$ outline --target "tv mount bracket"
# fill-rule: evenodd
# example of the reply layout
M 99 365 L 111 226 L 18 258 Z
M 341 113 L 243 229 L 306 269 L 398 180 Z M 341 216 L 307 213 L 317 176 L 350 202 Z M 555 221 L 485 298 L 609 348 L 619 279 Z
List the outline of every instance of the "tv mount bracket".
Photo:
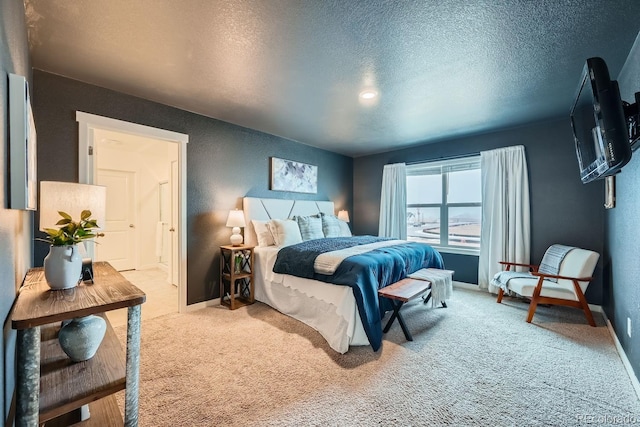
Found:
M 626 121 L 629 138 L 629 142 L 633 150 L 636 150 L 640 145 L 640 92 L 636 92 L 634 96 L 635 98 L 635 103 L 631 104 L 623 101 L 623 108 Z

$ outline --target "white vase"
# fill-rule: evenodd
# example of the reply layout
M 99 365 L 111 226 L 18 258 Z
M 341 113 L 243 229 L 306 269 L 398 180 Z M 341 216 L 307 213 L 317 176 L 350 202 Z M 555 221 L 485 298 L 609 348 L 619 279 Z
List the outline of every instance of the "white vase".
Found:
M 73 362 L 79 362 L 91 359 L 95 354 L 103 339 L 106 331 L 106 322 L 102 317 L 93 315 L 83 317 L 75 318 L 61 328 L 58 335 L 60 346 Z
M 55 290 L 67 289 L 75 287 L 79 283 L 82 267 L 82 258 L 79 252 L 77 245 L 55 246 L 51 245 L 49 254 L 44 259 L 44 269 L 45 277 L 49 286 Z

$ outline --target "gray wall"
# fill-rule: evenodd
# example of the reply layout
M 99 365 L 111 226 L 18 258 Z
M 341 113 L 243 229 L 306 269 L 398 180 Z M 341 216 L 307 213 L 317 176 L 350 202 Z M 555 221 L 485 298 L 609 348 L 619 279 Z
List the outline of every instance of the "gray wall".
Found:
M 40 71 L 34 69 L 34 116 L 38 131 L 38 166 L 39 180 L 78 181 L 78 133 L 75 113 L 79 111 L 188 134 L 187 155 L 187 301 L 191 304 L 219 297 L 219 245 L 229 244 L 230 229 L 225 226 L 228 210 L 241 206 L 241 197 L 247 195 L 259 197 L 313 199 L 334 201 L 337 208 L 352 210 L 352 172 L 353 162 L 351 158 L 149 101 Z M 318 165 L 318 193 L 313 195 L 269 191 L 269 161 L 272 156 Z M 40 266 L 47 251 L 46 244 L 36 243 L 33 263 Z
M 12 425 L 13 414 L 11 404 L 14 397 L 15 375 L 15 346 L 16 334 L 11 328 L 9 314 L 17 294 L 17 290 L 26 272 L 32 265 L 32 234 L 31 227 L 33 214 L 30 212 L 7 209 L 9 201 L 8 155 L 9 151 L 8 106 L 8 72 L 24 76 L 31 82 L 24 8 L 23 1 L 0 1 L 0 95 L 0 163 L 2 171 L 0 178 L 0 317 L 4 330 L 0 338 L 0 404 L 2 408 L 1 422 L 6 425 Z
M 546 249 L 553 243 L 560 243 L 594 250 L 603 254 L 604 187 L 601 181 L 584 186 L 580 180 L 568 112 L 567 117 L 469 137 L 438 142 L 354 159 L 354 219 L 354 231 L 358 234 L 378 234 L 379 204 L 383 165 L 391 163 L 424 161 L 476 153 L 480 151 L 513 145 L 524 145 L 527 157 L 530 185 L 531 215 L 531 262 L 539 263 Z M 477 256 L 443 254 L 446 267 L 456 271 L 454 278 L 462 282 L 477 283 L 478 260 Z M 587 290 L 587 298 L 590 303 L 600 304 L 602 300 L 602 263 L 598 263 L 596 279 Z
M 640 341 L 637 336 L 640 332 L 640 226 L 640 150 L 636 150 L 630 161 L 616 177 L 616 207 L 606 212 L 606 239 L 604 259 L 605 271 L 605 298 L 604 305 L 605 311 L 613 326 L 637 377 L 640 372 Z M 640 91 L 640 35 L 639 35 L 618 78 L 622 99 L 634 103 L 634 93 Z M 632 339 L 627 334 L 627 317 L 632 320 Z

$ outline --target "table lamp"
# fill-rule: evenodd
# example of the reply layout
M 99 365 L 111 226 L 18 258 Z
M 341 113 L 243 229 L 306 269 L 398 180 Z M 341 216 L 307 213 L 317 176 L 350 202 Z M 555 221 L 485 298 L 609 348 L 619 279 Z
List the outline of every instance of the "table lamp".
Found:
M 232 246 L 240 246 L 243 242 L 243 236 L 239 233 L 241 232 L 240 227 L 245 227 L 244 211 L 236 209 L 229 212 L 228 218 L 226 224 L 227 227 L 233 227 L 232 232 L 230 239 Z
M 342 220 L 348 223 L 350 221 L 349 218 L 349 214 L 347 210 L 340 210 L 338 213 L 337 217 L 341 220 Z

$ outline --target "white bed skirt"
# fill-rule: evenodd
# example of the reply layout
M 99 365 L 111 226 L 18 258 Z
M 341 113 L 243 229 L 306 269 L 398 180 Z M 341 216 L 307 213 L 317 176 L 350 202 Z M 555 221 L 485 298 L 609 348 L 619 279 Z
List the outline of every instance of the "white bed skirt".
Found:
M 317 330 L 325 339 L 332 349 L 340 353 L 346 353 L 351 345 L 370 345 L 362 324 L 351 286 L 334 285 L 319 281 L 278 274 L 272 271 L 277 255 L 278 247 L 256 247 L 254 264 L 255 296 L 257 300 L 267 304 L 281 312 L 298 320 Z

